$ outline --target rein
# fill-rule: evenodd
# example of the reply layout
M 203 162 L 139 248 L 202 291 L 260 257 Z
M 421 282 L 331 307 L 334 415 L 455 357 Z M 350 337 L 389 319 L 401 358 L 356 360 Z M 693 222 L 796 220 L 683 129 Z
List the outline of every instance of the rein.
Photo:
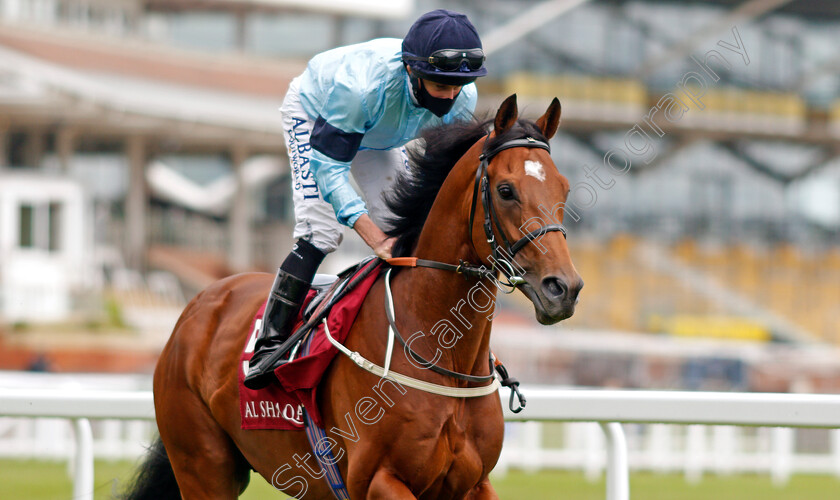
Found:
M 477 376 L 455 372 L 444 368 L 437 365 L 438 358 L 428 361 L 411 349 L 399 332 L 396 324 L 393 299 L 390 287 L 390 278 L 391 268 L 386 272 L 385 281 L 386 290 L 385 299 L 385 305 L 386 315 L 389 322 L 389 346 L 392 346 L 392 337 L 396 339 L 416 362 L 436 373 L 456 379 L 474 383 L 484 383 L 489 382 L 494 379 L 492 354 L 489 362 L 490 370 L 490 374 L 486 376 Z M 386 371 L 390 363 L 390 349 L 389 349 L 386 362 Z
M 418 362 L 425 362 L 432 371 L 470 382 L 491 382 L 487 385 L 478 387 L 454 387 L 437 384 L 410 377 L 394 371 L 390 370 L 391 359 L 393 351 L 393 341 L 395 337 L 405 346 L 405 342 L 398 332 L 394 321 L 393 302 L 390 286 L 390 274 L 392 269 L 388 269 L 385 278 L 386 293 L 385 298 L 386 311 L 389 322 L 388 339 L 384 367 L 370 361 L 356 351 L 351 351 L 332 337 L 325 317 L 322 321 L 326 338 L 341 352 L 347 356 L 361 368 L 380 377 L 389 377 L 403 385 L 434 394 L 457 398 L 480 397 L 488 395 L 497 391 L 503 385 L 494 375 L 494 360 L 491 353 L 490 362 L 491 373 L 487 376 L 474 376 L 457 373 L 438 367 L 432 363 L 426 362 L 414 352 L 409 350 Z M 524 403 L 520 403 L 520 409 L 524 407 Z M 511 409 L 513 409 L 511 398 Z
M 359 352 L 350 350 L 335 340 L 331 335 L 325 318 L 323 324 L 326 337 L 339 350 L 362 368 L 380 377 L 389 377 L 404 385 L 430 393 L 452 397 L 481 397 L 497 391 L 502 385 L 494 375 L 494 360 L 491 352 L 490 363 L 491 374 L 487 376 L 473 376 L 450 371 L 437 366 L 432 362 L 428 362 L 406 347 L 414 358 L 436 373 L 471 382 L 492 382 L 485 386 L 471 388 L 453 387 L 436 384 L 413 378 L 390 370 L 391 359 L 393 351 L 393 341 L 396 337 L 405 348 L 406 343 L 397 330 L 394 318 L 393 299 L 390 287 L 390 275 L 392 269 L 388 269 L 385 278 L 386 293 L 385 298 L 386 315 L 389 322 L 388 339 L 384 367 L 377 365 L 363 357 Z

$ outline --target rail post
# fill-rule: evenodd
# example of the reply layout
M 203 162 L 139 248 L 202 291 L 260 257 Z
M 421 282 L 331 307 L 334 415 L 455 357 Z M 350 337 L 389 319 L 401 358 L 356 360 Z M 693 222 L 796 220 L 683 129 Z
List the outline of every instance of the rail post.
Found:
M 629 500 L 629 468 L 626 438 L 620 423 L 614 422 L 598 422 L 603 430 L 606 437 L 606 441 L 608 452 L 607 457 L 606 490 L 606 500 Z
M 73 420 L 75 435 L 74 473 L 73 490 L 73 496 L 74 500 L 93 500 L 94 470 L 94 459 L 92 430 L 90 422 L 87 418 L 78 418 Z

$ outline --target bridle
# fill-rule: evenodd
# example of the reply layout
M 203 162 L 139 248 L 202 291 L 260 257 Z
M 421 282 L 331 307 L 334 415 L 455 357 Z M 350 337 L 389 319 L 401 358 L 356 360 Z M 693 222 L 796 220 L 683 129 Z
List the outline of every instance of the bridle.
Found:
M 487 147 L 489 140 L 488 134 L 480 157 L 480 163 L 476 172 L 468 226 L 468 230 L 473 248 L 478 253 L 472 235 L 478 198 L 480 193 L 484 210 L 483 224 L 486 240 L 491 248 L 491 261 L 489 268 L 483 263 L 476 265 L 461 261 L 456 265 L 411 257 L 387 259 L 388 264 L 399 266 L 436 268 L 455 272 L 466 276 L 489 279 L 495 282 L 503 293 L 510 294 L 519 286 L 525 283 L 524 278 L 518 274 L 512 262 L 516 254 L 532 240 L 549 232 L 558 231 L 567 237 L 566 229 L 560 224 L 548 224 L 530 232 L 511 244 L 500 224 L 492 200 L 487 172 L 490 163 L 501 151 L 520 147 L 550 151 L 550 144 L 530 136 L 504 142 L 491 149 Z M 498 232 L 502 245 L 497 241 L 493 228 Z M 496 277 L 497 270 L 502 276 Z
M 543 149 L 550 153 L 550 147 L 548 143 L 529 137 L 507 141 L 489 150 L 487 149 L 488 137 L 483 152 L 479 157 L 480 163 L 477 169 L 469 220 L 469 229 L 472 242 L 472 233 L 479 189 L 480 190 L 484 212 L 484 220 L 483 225 L 487 242 L 491 245 L 492 261 L 491 269 L 500 271 L 506 282 L 502 283 L 506 288 L 501 288 L 504 293 L 512 293 L 518 285 L 525 283 L 524 277 L 517 275 L 511 261 L 520 250 L 532 240 L 548 232 L 559 231 L 566 237 L 566 230 L 559 224 L 548 224 L 530 232 L 515 242 L 511 244 L 498 221 L 498 217 L 492 201 L 487 172 L 490 163 L 496 155 L 502 151 L 513 148 L 522 147 L 534 149 Z M 503 247 L 498 244 L 493 231 L 494 226 L 502 241 Z
M 525 284 L 524 278 L 517 274 L 512 261 L 517 252 L 535 238 L 548 232 L 559 231 L 566 237 L 566 230 L 559 224 L 548 224 L 530 232 L 512 244 L 505 234 L 498 220 L 498 216 L 492 202 L 487 172 L 490 162 L 503 150 L 520 147 L 550 151 L 548 143 L 529 136 L 504 142 L 491 149 L 487 147 L 488 136 L 481 154 L 474 185 L 468 230 L 473 248 L 478 254 L 472 235 L 479 191 L 485 215 L 483 223 L 486 239 L 492 250 L 490 269 L 485 264 L 475 265 L 462 261 L 457 265 L 410 257 L 393 258 L 386 260 L 391 266 L 425 267 L 446 270 L 473 277 L 491 279 L 505 293 L 511 293 L 519 286 Z M 524 409 L 526 399 L 518 390 L 519 381 L 509 375 L 505 367 L 490 353 L 491 375 L 483 376 L 463 374 L 440 367 L 433 361 L 428 361 L 414 351 L 400 333 L 397 327 L 390 289 L 390 268 L 386 274 L 385 310 L 389 325 L 389 337 L 385 367 L 374 366 L 357 353 L 345 353 L 368 371 L 387 375 L 394 338 L 414 360 L 434 372 L 467 382 L 481 383 L 494 381 L 494 370 L 502 378 L 500 385 L 511 388 L 509 407 L 515 414 Z M 441 391 L 464 391 L 472 389 L 448 389 L 444 386 L 431 387 L 422 388 L 428 392 Z M 499 233 L 502 245 L 496 240 L 494 229 Z M 493 388 L 492 382 L 479 395 Z M 500 281 L 496 275 L 497 270 L 505 281 Z M 518 397 L 519 405 L 514 405 L 514 397 Z

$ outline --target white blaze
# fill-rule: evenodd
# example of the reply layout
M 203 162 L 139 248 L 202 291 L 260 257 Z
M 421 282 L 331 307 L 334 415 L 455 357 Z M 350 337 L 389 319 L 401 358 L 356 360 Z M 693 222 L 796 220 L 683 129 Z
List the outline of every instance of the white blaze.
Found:
M 537 161 L 526 160 L 524 164 L 526 174 L 536 178 L 540 181 L 544 181 L 545 177 L 545 173 L 542 164 Z

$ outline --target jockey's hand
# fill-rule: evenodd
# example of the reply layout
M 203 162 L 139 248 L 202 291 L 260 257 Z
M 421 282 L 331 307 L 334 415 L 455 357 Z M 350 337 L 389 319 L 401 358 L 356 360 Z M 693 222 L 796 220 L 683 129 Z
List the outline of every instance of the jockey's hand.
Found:
M 392 256 L 392 247 L 396 241 L 396 237 L 389 237 L 384 240 L 377 246 L 372 248 L 375 254 L 380 258 L 384 260 L 390 259 Z
M 383 232 L 378 227 L 367 214 L 362 214 L 354 224 L 353 228 L 378 257 L 382 259 L 386 259 L 391 258 L 391 250 L 397 238 L 389 237 Z

